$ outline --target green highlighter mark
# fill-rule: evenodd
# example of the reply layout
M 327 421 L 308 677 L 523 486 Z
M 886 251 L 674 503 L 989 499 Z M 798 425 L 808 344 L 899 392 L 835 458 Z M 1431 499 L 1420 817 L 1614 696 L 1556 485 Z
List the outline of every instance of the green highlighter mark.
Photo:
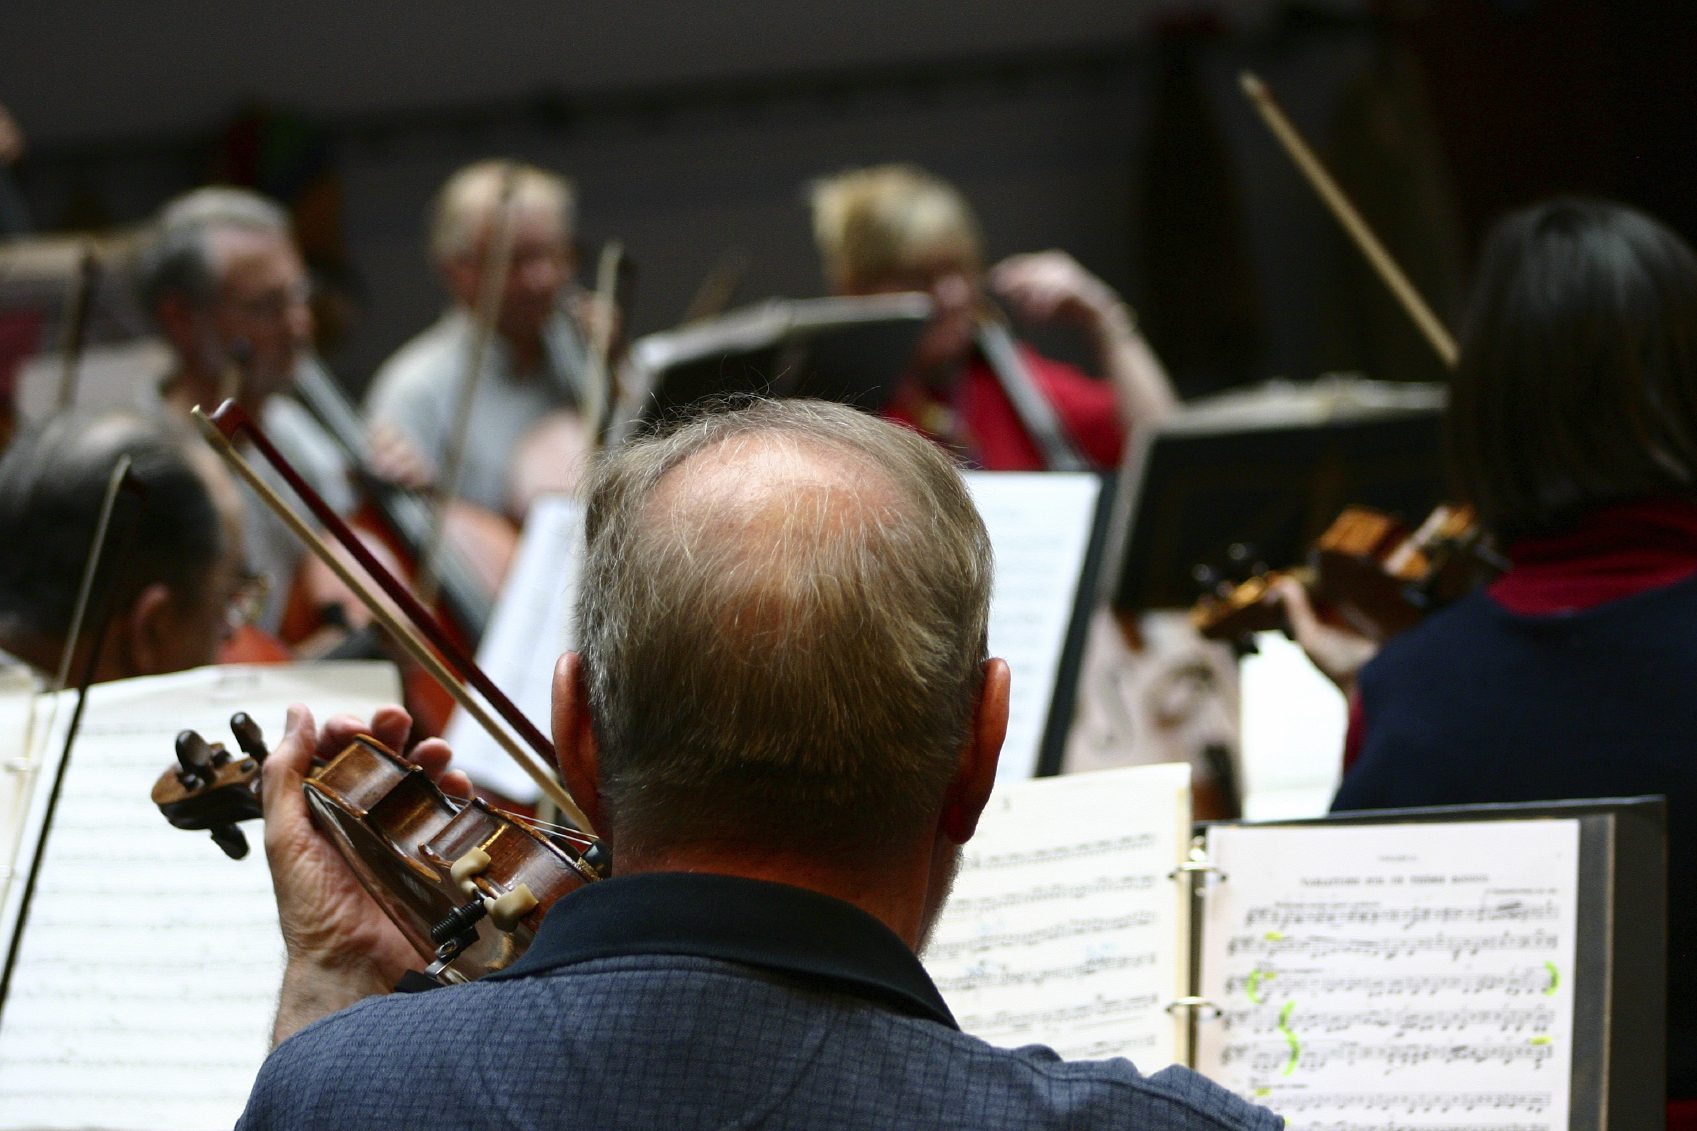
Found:
M 1253 1004 L 1262 1004 L 1261 988 L 1264 981 L 1269 981 L 1275 977 L 1275 972 L 1256 969 L 1250 973 L 1246 981 L 1247 996 Z
M 1551 1037 L 1546 1035 L 1541 1035 L 1530 1038 L 1529 1043 L 1534 1046 L 1541 1046 L 1550 1045 L 1554 1042 Z
M 1287 1001 L 1280 1012 L 1278 1030 L 1284 1037 L 1290 1050 L 1290 1057 L 1281 1071 L 1282 1075 L 1289 1076 L 1294 1072 L 1300 1057 L 1300 1042 L 1296 1035 L 1289 1027 L 1289 1020 L 1294 1008 L 1294 1001 Z
M 1551 996 L 1555 994 L 1560 984 L 1560 977 L 1556 965 L 1552 962 L 1546 961 L 1545 966 L 1549 976 L 1549 983 L 1543 992 L 1545 996 Z

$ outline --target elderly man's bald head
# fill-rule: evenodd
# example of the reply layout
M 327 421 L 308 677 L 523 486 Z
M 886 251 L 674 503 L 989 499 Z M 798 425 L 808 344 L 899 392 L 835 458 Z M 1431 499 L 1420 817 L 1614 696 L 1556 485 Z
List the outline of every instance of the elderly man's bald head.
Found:
M 697 420 L 663 437 L 640 440 L 608 460 L 591 491 L 588 552 L 579 608 L 579 632 L 601 758 L 601 790 L 620 849 L 749 836 L 800 851 L 836 852 L 870 836 L 917 837 L 932 820 L 970 724 L 985 651 L 991 565 L 987 537 L 955 468 L 936 448 L 914 434 L 839 405 L 770 402 Z

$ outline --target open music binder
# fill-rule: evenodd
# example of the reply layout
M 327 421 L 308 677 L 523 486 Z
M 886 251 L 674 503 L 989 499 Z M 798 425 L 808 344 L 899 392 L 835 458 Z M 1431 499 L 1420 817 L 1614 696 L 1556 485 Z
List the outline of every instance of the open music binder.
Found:
M 998 1045 L 1045 1043 L 1067 1057 L 1129 1056 L 1145 1073 L 1178 1062 L 1285 1116 L 1291 1127 L 1516 1130 L 1660 1128 L 1663 1118 L 1665 1022 L 1665 812 L 1659 797 L 1353 813 L 1308 822 L 1190 826 L 1186 766 L 1153 766 L 999 786 L 923 959 L 965 1030 Z

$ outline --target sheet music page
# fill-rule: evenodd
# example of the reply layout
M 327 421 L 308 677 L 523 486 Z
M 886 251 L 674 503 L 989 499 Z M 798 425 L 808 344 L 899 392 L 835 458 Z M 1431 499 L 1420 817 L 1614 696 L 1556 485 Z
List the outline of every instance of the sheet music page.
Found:
M 1144 1071 L 1156 1071 L 1179 1058 L 1178 1025 L 1163 1007 L 1184 990 L 1188 953 L 1184 887 L 1169 877 L 1189 841 L 1189 766 L 1169 763 L 999 784 L 974 838 L 965 846 L 959 877 L 922 959 L 964 1031 L 1000 1046 L 1045 1043 L 1067 1058 L 1129 1057 Z
M 1244 657 L 1240 663 L 1240 756 L 1243 817 L 1250 821 L 1280 821 L 1318 817 L 1327 813 L 1341 777 L 1348 711 L 1346 698 L 1311 662 L 1299 645 L 1279 631 L 1255 633 L 1256 653 Z
M 4 906 L 5 894 L 11 878 L 25 814 L 37 776 L 30 741 L 30 708 L 35 695 L 36 681 L 27 668 L 7 666 L 0 660 L 0 907 Z
M 1076 601 L 1101 486 L 1100 478 L 1090 473 L 1057 473 L 967 472 L 965 479 L 987 528 L 994 549 L 996 573 L 991 604 L 989 639 L 990 654 L 1007 659 L 1012 673 L 1009 727 L 998 770 L 998 780 L 1017 780 L 1034 776 L 1069 626 Z
M 1225 878 L 1208 889 L 1203 909 L 1202 994 L 1222 1008 L 1218 1018 L 1200 1021 L 1199 1072 L 1285 1116 L 1292 1129 L 1442 1128 L 1446 1131 L 1557 1131 L 1569 1125 L 1579 828 L 1576 819 L 1318 827 L 1219 827 L 1208 833 L 1208 853 Z
M 174 736 L 186 727 L 235 749 L 227 719 L 238 709 L 251 713 L 272 743 L 281 737 L 286 704 L 304 701 L 319 720 L 339 711 L 367 715 L 378 705 L 399 701 L 400 687 L 392 665 L 353 661 L 348 663 L 211 668 L 93 687 L 46 849 L 7 1000 L 0 1003 L 0 1128 L 98 1128 L 110 1131 L 229 1128 L 239 1114 L 266 1052 L 284 960 L 258 821 L 243 827 L 252 847 L 246 859 L 230 860 L 203 834 L 172 828 L 149 800 L 153 783 L 174 760 Z M 59 729 L 42 774 L 54 773 L 70 712 L 68 702 L 56 713 Z M 39 807 L 29 815 L 28 854 L 42 839 Z M 21 883 L 7 904 L 5 923 L 16 922 Z
M 583 504 L 564 495 L 538 498 L 529 511 L 519 546 L 476 658 L 481 669 L 545 735 L 551 734 L 550 707 L 552 674 L 559 655 L 573 647 L 575 606 L 583 547 Z M 468 714 L 456 709 L 443 736 L 454 750 L 456 767 L 465 770 L 474 780 L 520 802 L 534 802 L 540 794 L 535 784 Z

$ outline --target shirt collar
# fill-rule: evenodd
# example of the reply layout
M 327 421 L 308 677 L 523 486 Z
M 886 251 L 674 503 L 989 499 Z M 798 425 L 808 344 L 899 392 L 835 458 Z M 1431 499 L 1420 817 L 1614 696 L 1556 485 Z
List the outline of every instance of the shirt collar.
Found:
M 959 1028 L 946 1004 L 912 951 L 888 926 L 852 905 L 803 888 L 725 875 L 657 873 L 616 878 L 587 885 L 561 899 L 549 912 L 530 947 L 517 963 L 489 978 L 522 977 L 593 959 L 621 956 L 665 954 L 719 959 L 801 976 L 915 1016 Z

